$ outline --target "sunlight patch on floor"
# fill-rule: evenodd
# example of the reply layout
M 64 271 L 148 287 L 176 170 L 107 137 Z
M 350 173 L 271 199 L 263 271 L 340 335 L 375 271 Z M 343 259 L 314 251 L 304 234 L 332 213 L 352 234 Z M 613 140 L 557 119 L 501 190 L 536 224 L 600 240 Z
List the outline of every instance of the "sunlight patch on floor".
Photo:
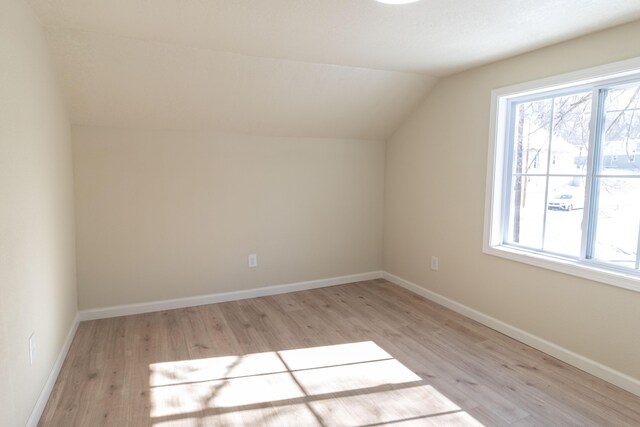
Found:
M 151 393 L 152 399 L 151 417 L 171 415 L 183 412 L 193 412 L 208 408 L 224 408 L 239 407 L 303 397 L 306 396 L 289 373 L 278 373 L 238 378 L 226 380 L 204 381 L 153 388 Z
M 292 372 L 292 374 L 307 395 L 313 395 L 331 393 L 383 386 L 389 384 L 402 384 L 420 381 L 422 379 L 395 359 L 380 361 L 368 362 Z
M 322 426 L 317 419 L 305 404 L 292 404 L 275 407 L 268 407 L 256 409 L 250 409 L 210 415 L 204 414 L 193 414 L 188 418 L 183 418 L 154 422 L 153 427 L 195 426 L 250 426 L 305 427 Z
M 481 425 L 458 406 L 372 341 L 242 355 L 149 364 L 150 412 L 154 426 L 187 425 L 340 425 L 379 425 L 386 424 Z
M 329 425 L 359 426 L 380 423 L 395 423 L 401 421 L 420 420 L 420 425 L 424 425 L 429 419 L 440 422 L 444 419 L 462 419 L 462 415 L 467 415 L 462 409 L 447 398 L 430 385 L 424 385 L 413 387 L 334 398 L 330 400 L 310 401 L 311 408 Z M 475 424 L 471 423 L 461 424 L 459 425 L 482 426 L 475 420 Z M 438 425 L 457 425 L 442 423 Z
M 393 357 L 372 341 L 334 345 L 278 351 L 278 353 L 286 364 L 290 370 L 298 370 L 367 362 L 378 360 L 393 359 Z
M 158 363 L 150 365 L 150 386 L 154 387 L 187 383 L 217 380 L 265 374 L 288 372 L 286 367 L 276 352 L 267 352 L 238 356 L 231 356 Z

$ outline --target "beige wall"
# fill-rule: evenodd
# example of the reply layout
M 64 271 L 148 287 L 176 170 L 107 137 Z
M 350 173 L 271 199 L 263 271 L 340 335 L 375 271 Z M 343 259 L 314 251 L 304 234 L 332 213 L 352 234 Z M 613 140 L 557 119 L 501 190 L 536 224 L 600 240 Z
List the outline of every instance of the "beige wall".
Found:
M 0 7 L 0 380 L 0 426 L 20 426 L 25 424 L 47 379 L 74 319 L 77 305 L 75 273 L 73 191 L 69 124 L 49 64 L 46 47 L 39 27 L 23 0 L 7 0 Z M 34 331 L 36 339 L 35 364 L 29 365 L 28 338 Z
M 83 309 L 240 290 L 372 271 L 381 269 L 384 172 L 384 143 L 372 141 L 256 137 L 210 134 L 199 132 L 118 130 L 88 127 L 73 127 L 77 227 L 79 303 Z M 258 254 L 258 269 L 247 269 L 247 255 Z
M 640 21 L 446 78 L 440 81 L 419 109 L 405 122 L 387 144 L 384 251 L 384 269 L 389 272 L 631 376 L 640 379 L 640 293 L 581 279 L 483 254 L 482 249 L 490 99 L 491 89 L 640 55 Z M 430 255 L 440 256 L 440 267 L 437 273 L 430 270 Z
M 482 238 L 490 91 L 498 87 L 640 55 L 640 23 L 631 24 L 446 78 L 386 145 L 380 141 L 254 137 L 197 132 L 121 130 L 85 127 L 73 128 L 79 286 L 76 297 L 73 175 L 67 117 L 50 69 L 47 52 L 37 24 L 22 0 L 10 0 L 3 2 L 0 17 L 0 316 L 0 425 L 23 425 L 30 414 L 75 316 L 77 298 L 82 309 L 239 290 L 385 269 L 397 275 L 636 378 L 640 378 L 640 342 L 636 325 L 640 324 L 640 294 L 482 254 Z M 35 331 L 37 348 L 34 366 L 28 364 L 28 336 Z M 247 254 L 258 253 L 259 268 L 247 269 Z M 440 272 L 428 269 L 430 255 L 440 256 Z

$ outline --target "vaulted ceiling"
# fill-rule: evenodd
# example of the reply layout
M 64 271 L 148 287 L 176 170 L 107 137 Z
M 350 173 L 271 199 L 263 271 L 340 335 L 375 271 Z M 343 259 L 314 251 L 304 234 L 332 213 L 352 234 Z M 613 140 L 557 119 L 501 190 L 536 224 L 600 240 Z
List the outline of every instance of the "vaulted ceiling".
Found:
M 427 94 L 438 77 L 640 18 L 640 0 L 426 0 L 406 5 L 391 6 L 365 0 L 29 0 L 45 29 L 74 124 L 142 128 L 201 129 L 262 135 L 386 139 Z

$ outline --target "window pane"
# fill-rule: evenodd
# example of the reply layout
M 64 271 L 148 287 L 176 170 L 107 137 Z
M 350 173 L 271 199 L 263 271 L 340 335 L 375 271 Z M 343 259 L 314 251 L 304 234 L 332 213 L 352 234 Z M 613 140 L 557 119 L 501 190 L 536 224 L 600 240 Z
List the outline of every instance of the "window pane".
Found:
M 598 210 L 594 258 L 620 266 L 635 268 L 638 243 L 638 235 L 640 223 L 640 178 L 599 178 L 597 182 L 599 187 L 599 206 Z
M 551 147 L 550 174 L 586 174 L 587 160 L 589 145 L 592 91 L 588 91 L 568 96 L 554 98 L 553 119 L 554 129 Z
M 511 197 L 512 205 L 510 211 L 511 215 L 508 236 L 508 241 L 532 248 L 542 249 L 543 224 L 545 212 L 545 201 L 546 177 L 531 177 L 513 176 L 513 187 L 511 191 Z
M 580 256 L 585 187 L 584 188 L 585 177 L 577 176 L 575 177 L 552 177 L 549 181 L 549 193 L 545 229 L 544 250 L 576 258 Z
M 601 173 L 612 175 L 640 175 L 640 84 L 636 84 L 608 90 L 605 103 L 605 119 L 601 155 Z
M 543 173 L 547 173 L 547 164 L 549 144 L 549 131 L 551 119 L 552 99 L 547 99 L 538 101 L 520 103 L 515 106 L 515 116 L 513 136 L 513 172 L 517 174 L 522 173 L 529 173 L 534 174 Z
M 501 187 L 499 199 L 492 198 L 490 246 L 495 249 L 504 244 L 506 257 L 531 255 L 536 261 L 532 264 L 547 263 L 551 266 L 559 259 L 567 267 L 581 273 L 596 270 L 613 272 L 621 269 L 640 277 L 640 69 L 624 78 L 617 76 L 583 81 L 556 89 L 530 86 L 529 90 L 499 97 L 498 110 L 503 128 L 496 130 L 496 160 L 492 190 Z M 610 276 L 612 282 L 626 284 L 627 279 L 617 274 Z M 517 246 L 523 251 L 512 251 Z

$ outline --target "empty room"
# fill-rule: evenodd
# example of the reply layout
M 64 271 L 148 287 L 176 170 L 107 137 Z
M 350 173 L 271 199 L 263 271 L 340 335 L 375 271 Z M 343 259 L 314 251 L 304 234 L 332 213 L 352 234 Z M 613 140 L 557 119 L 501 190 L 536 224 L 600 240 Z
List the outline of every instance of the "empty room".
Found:
M 183 426 L 640 426 L 640 0 L 153 0 L 0 0 L 0 427 Z

